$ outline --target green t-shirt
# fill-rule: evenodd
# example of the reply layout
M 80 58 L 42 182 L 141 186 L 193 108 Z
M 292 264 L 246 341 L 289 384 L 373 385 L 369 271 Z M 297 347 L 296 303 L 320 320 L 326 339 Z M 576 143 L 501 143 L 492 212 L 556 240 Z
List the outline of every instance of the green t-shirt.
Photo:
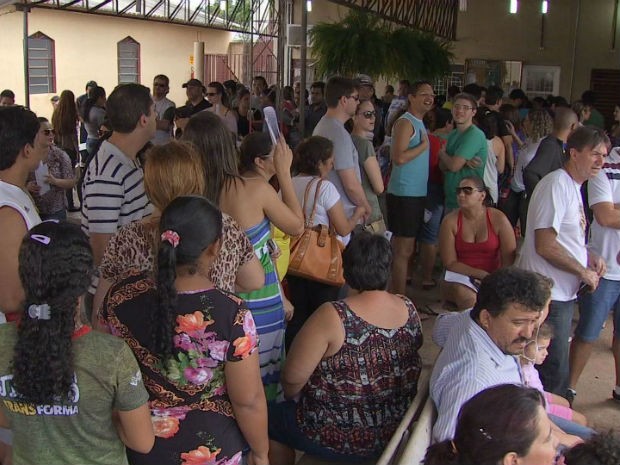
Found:
M 376 155 L 372 143 L 368 140 L 353 134 L 351 135 L 354 145 L 358 152 L 358 158 L 360 170 L 362 186 L 367 199 L 372 209 L 370 216 L 367 221 L 368 224 L 382 219 L 382 214 L 379 205 L 378 199 L 371 185 L 364 168 L 364 164 L 369 157 L 376 157 Z
M 112 422 L 112 410 L 128 411 L 135 409 L 146 403 L 148 398 L 136 360 L 130 349 L 122 339 L 109 335 L 92 331 L 73 342 L 76 381 L 66 401 L 51 405 L 35 405 L 20 401 L 12 386 L 12 375 L 9 370 L 17 335 L 15 324 L 0 325 L 0 406 L 10 422 L 13 433 L 13 465 L 37 464 L 56 465 L 127 465 L 126 451 Z
M 456 155 L 467 160 L 477 157 L 481 160 L 480 166 L 474 169 L 470 168 L 466 165 L 456 172 L 446 171 L 444 174 L 444 187 L 446 208 L 451 209 L 459 208 L 456 197 L 456 189 L 463 178 L 474 175 L 483 179 L 485 166 L 488 153 L 487 141 L 483 132 L 474 125 L 472 125 L 462 133 L 455 129 L 449 134 L 446 147 L 446 151 L 448 155 L 452 156 Z
M 601 129 L 605 129 L 605 120 L 603 115 L 596 108 L 592 108 L 590 116 L 588 120 L 584 121 L 584 125 L 594 127 Z

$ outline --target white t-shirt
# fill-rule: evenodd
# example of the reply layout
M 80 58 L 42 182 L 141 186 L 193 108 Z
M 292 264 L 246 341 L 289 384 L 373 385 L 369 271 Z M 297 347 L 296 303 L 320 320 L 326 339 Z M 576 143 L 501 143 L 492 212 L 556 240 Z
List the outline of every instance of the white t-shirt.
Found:
M 41 222 L 38 212 L 30 196 L 27 194 L 20 188 L 12 184 L 0 180 L 0 207 L 8 206 L 20 213 L 25 223 L 28 230 Z
M 534 142 L 531 141 L 527 142 L 525 146 L 519 150 L 513 178 L 511 184 L 512 190 L 517 193 L 525 191 L 525 187 L 523 177 L 523 171 L 536 154 L 542 138 Z
M 597 203 L 608 202 L 614 204 L 620 203 L 620 148 L 616 147 L 611 151 L 606 159 L 602 169 L 595 178 L 588 180 L 588 200 L 591 207 Z M 595 218 L 590 229 L 591 233 L 589 247 L 606 261 L 607 267 L 607 272 L 603 278 L 620 282 L 620 266 L 617 261 L 617 255 L 620 250 L 620 230 L 614 228 L 601 226 Z
M 341 198 L 335 186 L 328 180 L 324 178 L 320 188 L 314 220 L 311 226 L 322 225 L 330 226 L 330 222 L 328 212 Z M 292 179 L 294 189 L 300 205 L 304 206 L 304 195 L 309 182 L 312 183 L 308 193 L 308 198 L 304 210 L 304 214 L 306 218 L 310 217 L 315 198 L 316 188 L 319 179 L 314 176 L 296 176 Z M 349 239 L 349 235 L 344 237 L 339 236 L 342 242 L 346 245 Z
M 525 239 L 517 264 L 521 268 L 538 272 L 553 279 L 554 283 L 551 294 L 551 299 L 565 302 L 575 299 L 580 283 L 579 277 L 571 273 L 559 269 L 552 265 L 537 253 L 535 249 L 535 230 L 540 229 L 552 228 L 557 232 L 557 242 L 583 266 L 587 266 L 587 250 L 585 244 L 585 232 L 586 220 L 580 192 L 580 185 L 574 181 L 566 171 L 561 168 L 548 174 L 537 184 L 530 201 L 527 217 L 527 227 Z
M 497 157 L 493 148 L 493 140 L 487 140 L 488 154 L 484 171 L 483 180 L 485 185 L 488 189 L 494 204 L 497 204 L 498 198 L 498 182 Z
M 167 98 L 165 97 L 158 101 L 154 101 L 155 106 L 155 110 L 157 115 L 158 120 L 164 119 L 164 116 L 167 110 L 172 107 L 173 108 L 175 107 L 175 103 Z M 154 138 L 150 141 L 156 145 L 161 145 L 166 143 L 171 140 L 172 134 L 172 120 L 170 130 L 165 130 L 157 129 Z

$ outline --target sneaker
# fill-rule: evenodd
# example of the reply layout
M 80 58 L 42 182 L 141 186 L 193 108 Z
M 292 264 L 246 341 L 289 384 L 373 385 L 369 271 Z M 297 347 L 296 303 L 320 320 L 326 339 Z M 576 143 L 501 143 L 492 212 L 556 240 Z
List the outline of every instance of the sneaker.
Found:
M 572 409 L 572 407 L 574 400 L 577 394 L 575 390 L 571 388 L 568 388 L 564 396 L 569 403 Z
M 617 401 L 620 401 L 620 394 L 617 393 L 615 389 L 612 392 L 612 398 Z

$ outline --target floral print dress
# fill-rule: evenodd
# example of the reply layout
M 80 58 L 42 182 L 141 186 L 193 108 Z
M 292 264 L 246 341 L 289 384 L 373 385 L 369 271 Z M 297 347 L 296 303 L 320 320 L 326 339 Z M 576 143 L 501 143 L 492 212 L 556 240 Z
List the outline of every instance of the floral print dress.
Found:
M 155 445 L 149 455 L 127 450 L 130 464 L 183 465 L 236 465 L 242 463 L 242 454 L 249 449 L 235 419 L 226 387 L 224 368 L 226 363 L 234 363 L 247 357 L 257 349 L 258 339 L 252 314 L 235 295 L 213 288 L 189 293 L 179 293 L 173 340 L 173 356 L 164 364 L 154 352 L 151 343 L 151 318 L 147 310 L 156 308 L 156 295 L 154 282 L 144 274 L 138 274 L 128 277 L 113 286 L 104 301 L 101 318 L 114 334 L 124 339 L 133 351 L 140 365 L 149 397 L 149 402 L 156 438 Z

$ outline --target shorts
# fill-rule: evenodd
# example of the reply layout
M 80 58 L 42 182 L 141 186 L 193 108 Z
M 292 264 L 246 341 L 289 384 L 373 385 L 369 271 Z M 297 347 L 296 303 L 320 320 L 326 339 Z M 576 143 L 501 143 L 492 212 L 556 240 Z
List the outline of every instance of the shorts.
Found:
M 423 224 L 424 216 L 424 212 L 426 201 L 426 197 L 418 197 L 398 196 L 388 193 L 386 198 L 387 202 L 388 229 L 397 237 L 416 238 Z
M 444 199 L 443 186 L 431 184 L 428 185 L 428 193 L 424 215 L 424 222 L 417 236 L 418 241 L 425 244 L 435 245 L 438 243 L 438 239 L 441 222 L 443 218 L 444 204 Z
M 273 402 L 268 402 L 268 432 L 269 438 L 312 456 L 326 461 L 343 462 L 360 462 L 367 461 L 370 457 L 346 454 L 340 454 L 317 443 L 307 437 L 297 424 L 297 403 L 291 400 L 277 403 Z
M 603 326 L 611 310 L 613 311 L 614 319 L 614 336 L 620 337 L 620 281 L 616 281 L 600 278 L 598 288 L 592 293 L 586 293 L 580 296 L 579 301 L 579 321 L 575 330 L 575 335 L 585 342 L 593 342 L 597 340 L 602 330 Z

